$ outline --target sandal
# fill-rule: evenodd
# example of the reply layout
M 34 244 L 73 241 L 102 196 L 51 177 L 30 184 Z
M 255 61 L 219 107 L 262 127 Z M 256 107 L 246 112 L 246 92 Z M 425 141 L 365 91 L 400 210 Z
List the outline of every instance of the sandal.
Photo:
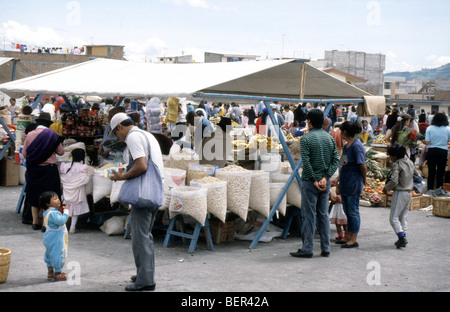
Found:
M 47 280 L 50 281 L 54 281 L 54 272 L 48 272 L 47 276 Z
M 53 280 L 56 281 L 66 281 L 67 279 L 67 277 L 65 273 L 63 272 L 59 273 L 61 274 L 53 274 Z

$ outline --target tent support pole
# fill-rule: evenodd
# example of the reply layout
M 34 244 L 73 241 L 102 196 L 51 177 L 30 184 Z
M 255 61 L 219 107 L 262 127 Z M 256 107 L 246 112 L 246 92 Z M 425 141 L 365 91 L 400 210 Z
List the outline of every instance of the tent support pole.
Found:
M 45 94 L 39 94 L 35 100 L 31 107 L 32 107 L 33 110 L 35 110 L 37 105 L 39 104 L 42 99 L 44 95 Z M 40 105 L 39 107 L 39 111 L 41 111 Z
M 292 169 L 294 170 L 290 177 L 280 194 L 270 212 L 269 217 L 265 221 L 261 227 L 253 241 L 250 246 L 250 248 L 254 248 L 265 231 L 267 227 L 272 219 L 287 191 L 293 182 L 294 178 L 296 178 L 301 190 L 301 179 L 298 171 L 300 168 L 302 162 L 300 158 L 296 166 L 286 142 L 281 128 L 278 124 L 277 120 L 270 106 L 269 101 L 265 100 L 264 103 L 271 119 L 273 125 L 278 131 L 278 138 L 282 145 Z
M 305 84 L 306 80 L 305 78 L 306 74 L 306 65 L 303 61 L 301 71 L 300 92 L 299 97 L 301 99 L 304 99 Z
M 124 99 L 124 97 L 120 97 L 116 103 L 115 106 L 117 106 L 115 107 L 120 106 Z
M 295 178 L 296 178 L 301 190 L 301 178 L 298 172 L 302 164 L 302 160 L 301 157 L 296 165 L 286 143 L 284 136 L 280 127 L 279 126 L 270 106 L 270 101 L 281 101 L 303 103 L 301 102 L 310 103 L 326 103 L 328 104 L 324 112 L 324 117 L 326 117 L 330 111 L 334 103 L 364 103 L 363 99 L 306 99 L 291 99 L 271 97 L 262 97 L 241 95 L 219 94 L 213 94 L 198 92 L 193 94 L 194 97 L 213 98 L 221 98 L 242 99 L 258 101 L 263 101 L 271 119 L 274 127 L 278 128 L 278 136 L 293 171 L 276 201 L 269 214 L 269 216 L 262 225 L 256 236 L 250 245 L 250 249 L 255 247 L 271 221 L 281 202 Z
M 12 76 L 11 81 L 14 81 L 15 79 L 16 74 L 16 70 L 18 59 L 14 59 L 13 62 Z

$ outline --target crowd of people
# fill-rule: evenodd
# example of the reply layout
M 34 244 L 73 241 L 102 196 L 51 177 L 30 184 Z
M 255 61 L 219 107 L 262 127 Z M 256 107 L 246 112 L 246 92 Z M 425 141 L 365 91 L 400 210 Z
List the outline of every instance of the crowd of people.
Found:
M 398 239 L 395 243 L 397 248 L 406 247 L 407 218 L 414 178 L 419 175 L 415 164 L 419 160 L 419 170 L 425 159 L 429 167 L 428 190 L 442 187 L 450 137 L 449 121 L 445 113 L 437 112 L 428 120 L 423 111 L 417 117 L 413 107 L 402 113 L 396 106 L 387 106 L 385 116 L 375 116 L 370 120 L 357 116 L 355 107 L 341 107 L 333 104 L 326 117 L 324 113 L 326 105 L 302 103 L 293 108 L 272 102 L 270 108 L 282 132 L 297 137 L 301 136 L 300 144 L 302 153 L 302 247 L 290 255 L 309 259 L 313 254 L 313 240 L 316 227 L 320 236 L 321 256 L 328 257 L 330 253 L 330 220 L 341 220 L 336 225 L 344 225 L 345 231 L 341 231 L 335 242 L 343 248 L 359 248 L 358 235 L 361 225 L 359 210 L 359 200 L 367 181 L 366 155 L 363 144 L 376 134 L 384 134 L 389 144 L 388 153 L 393 163 L 391 176 L 386 183 L 384 191 L 393 191 L 390 221 Z M 207 140 L 224 137 L 232 123 L 254 128 L 254 133 L 272 136 L 279 135 L 263 102 L 244 110 L 234 102 L 229 105 L 221 103 L 213 104 L 202 101 L 196 108 L 188 103 L 186 115 L 179 105 L 177 121 L 167 125 L 169 131 L 167 136 L 162 132 L 161 117 L 167 114 L 168 106 L 157 98 L 149 98 L 146 104 L 136 101 L 124 99 L 121 105 L 115 105 L 116 99 L 109 98 L 95 106 L 94 113 L 108 113 L 108 122 L 98 154 L 107 161 L 111 151 L 106 142 L 119 141 L 125 142 L 128 147 L 123 155 L 130 164 L 125 172 L 112 172 L 111 181 L 129 181 L 142 175 L 148 170 L 150 158 L 160 171 L 157 178 L 162 180 L 162 155 L 167 153 L 175 143 L 195 148 Z M 63 155 L 62 138 L 49 128 L 54 119 L 66 111 L 84 109 L 90 106 L 80 97 L 70 105 L 56 97 L 48 99 L 34 123 L 27 127 L 22 153 L 26 160 L 27 202 L 31 205 L 32 225 L 34 230 L 45 229 L 44 240 L 49 280 L 63 280 L 67 278 L 62 271 L 67 244 L 66 221 L 71 216 L 70 233 L 75 233 L 77 217 L 89 211 L 84 185 L 89 181 L 84 149 L 73 149 L 71 162 L 57 166 L 56 155 Z M 125 288 L 130 291 L 155 290 L 153 237 L 151 231 L 158 207 L 132 207 L 132 247 L 138 274 L 132 277 L 133 283 Z M 399 132 L 410 127 L 424 134 L 424 147 L 419 156 L 418 146 L 406 148 L 398 143 Z M 201 141 L 184 142 L 184 130 L 180 130 L 180 125 L 201 129 Z M 17 116 L 15 99 L 11 99 L 11 116 Z M 216 118 L 221 119 L 216 130 L 211 120 Z M 335 204 L 331 213 L 329 203 L 330 198 Z M 52 111 L 44 110 L 46 104 L 52 105 Z M 227 163 L 222 161 L 218 165 L 222 168 Z M 63 197 L 65 208 L 60 206 Z

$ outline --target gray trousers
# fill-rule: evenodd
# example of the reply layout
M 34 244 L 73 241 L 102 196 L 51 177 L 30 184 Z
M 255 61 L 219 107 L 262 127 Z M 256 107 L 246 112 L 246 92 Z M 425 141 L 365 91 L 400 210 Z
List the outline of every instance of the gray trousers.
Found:
M 329 201 L 330 179 L 327 183 L 327 187 L 325 191 L 320 191 L 315 187 L 311 181 L 303 180 L 301 189 L 302 195 L 302 207 L 301 211 L 302 223 L 301 229 L 302 243 L 302 251 L 306 253 L 313 253 L 313 245 L 316 226 L 320 235 L 320 243 L 321 251 L 328 252 L 330 251 L 330 221 L 328 211 L 329 205 Z M 316 221 L 316 216 L 317 218 L 317 224 Z
M 152 208 L 137 208 L 131 207 L 131 229 L 132 249 L 137 270 L 137 276 L 135 284 L 139 287 L 151 285 L 155 285 L 155 269 L 154 250 L 153 237 L 151 232 L 158 209 Z
M 407 216 L 409 208 L 411 201 L 411 191 L 394 191 L 391 202 L 391 206 L 390 217 L 389 221 L 394 230 L 396 234 L 403 232 L 406 234 L 407 230 Z

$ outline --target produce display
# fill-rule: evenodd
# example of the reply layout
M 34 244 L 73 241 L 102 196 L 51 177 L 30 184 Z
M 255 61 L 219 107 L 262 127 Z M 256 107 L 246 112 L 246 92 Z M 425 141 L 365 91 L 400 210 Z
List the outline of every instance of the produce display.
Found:
M 377 138 L 375 140 L 371 140 L 371 144 L 375 144 L 386 145 L 390 143 L 386 140 L 386 136 L 383 134 L 379 134 L 379 135 L 375 137 Z
M 366 153 L 366 159 L 367 173 L 367 177 L 376 179 L 383 180 L 387 179 L 391 171 L 387 168 L 380 168 L 379 166 L 377 152 L 372 149 L 369 149 Z M 386 157 L 387 159 L 387 154 Z

